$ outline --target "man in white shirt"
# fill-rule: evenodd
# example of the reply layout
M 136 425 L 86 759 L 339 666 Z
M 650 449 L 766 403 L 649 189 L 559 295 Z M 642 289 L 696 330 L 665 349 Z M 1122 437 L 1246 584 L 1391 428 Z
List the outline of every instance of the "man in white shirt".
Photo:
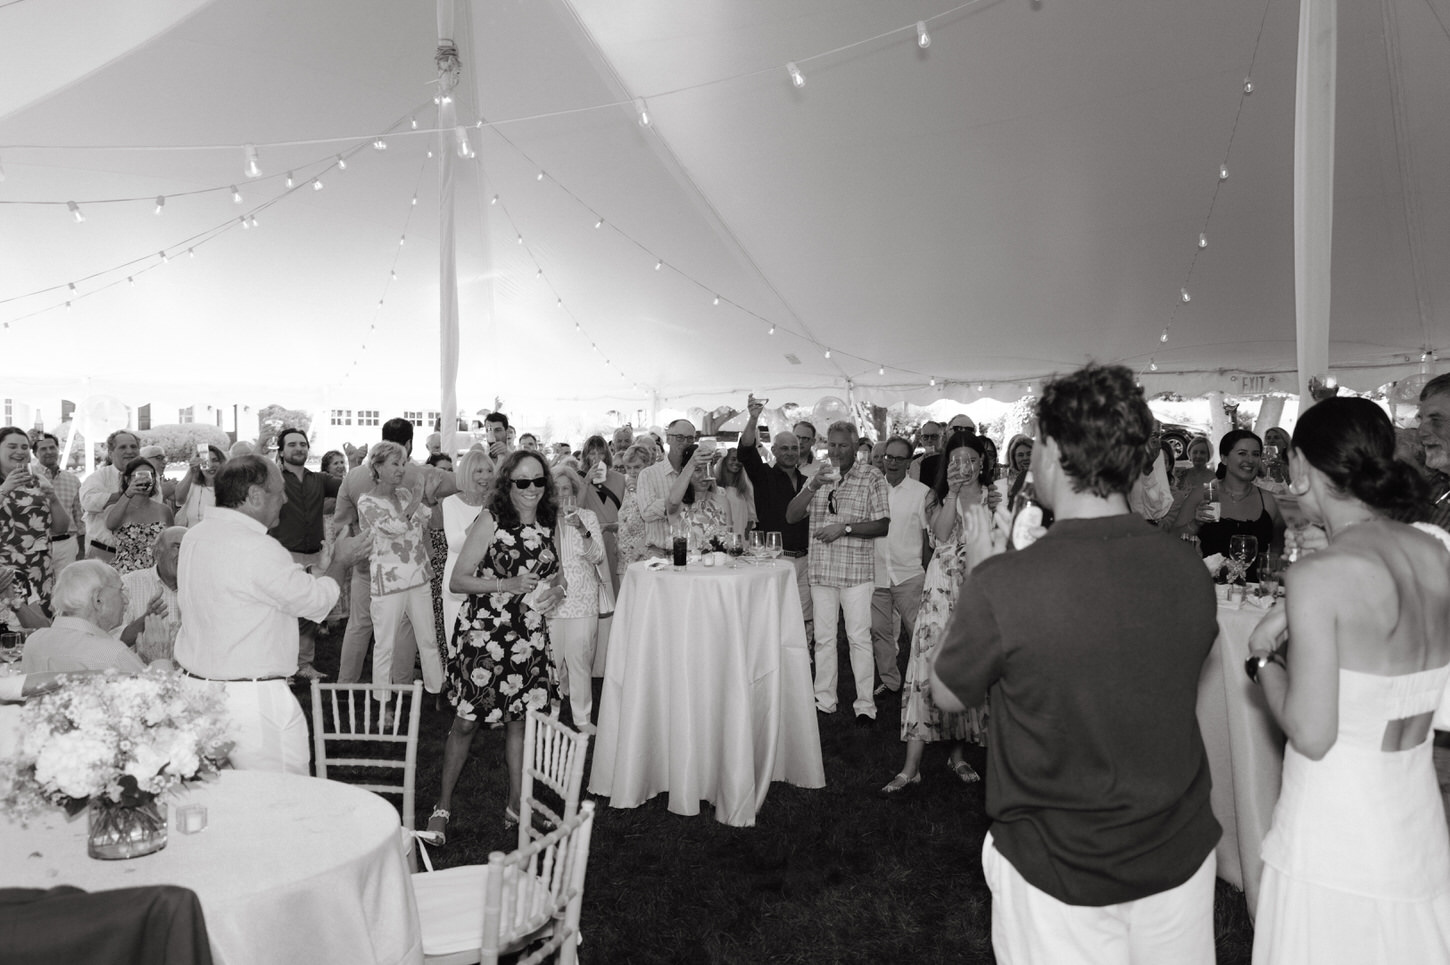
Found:
M 109 563 L 114 559 L 115 551 L 113 536 L 105 523 L 106 511 L 123 496 L 121 477 L 127 464 L 139 456 L 139 437 L 127 430 L 117 430 L 107 438 L 108 464 L 91 473 L 82 483 L 79 493 L 79 499 L 84 515 L 86 546 L 85 553 L 87 557 Z M 152 497 L 160 502 L 161 496 L 159 489 Z
M 1162 424 L 1155 420 L 1144 450 L 1144 467 L 1135 480 L 1127 496 L 1130 510 L 1156 525 L 1168 514 L 1173 504 L 1173 496 L 1166 469 L 1165 458 L 1162 448 Z
M 154 566 L 125 574 L 122 579 L 127 599 L 120 638 L 127 646 L 135 648 L 137 655 L 146 663 L 171 658 L 181 621 L 180 609 L 177 599 L 177 572 L 181 542 L 187 531 L 185 527 L 174 526 L 163 530 L 153 545 Z
M 671 550 L 671 536 L 666 504 L 668 497 L 684 461 L 684 450 L 695 443 L 696 429 L 689 420 L 681 419 L 670 423 L 666 430 L 666 439 L 669 449 L 667 458 L 640 471 L 637 483 L 637 497 L 645 527 L 646 548 L 655 556 L 668 556 Z
M 234 768 L 308 773 L 310 755 L 305 718 L 286 681 L 298 665 L 298 619 L 323 620 L 338 598 L 340 581 L 366 551 L 365 539 L 340 537 L 332 564 L 320 578 L 304 570 L 267 531 L 277 523 L 286 494 L 280 468 L 255 455 L 230 459 L 215 477 L 216 509 L 188 531 L 182 543 L 178 569 L 178 603 L 184 618 L 175 643 L 175 663 L 190 676 L 223 683 L 235 744 L 230 756 Z
M 619 460 L 634 441 L 634 434 L 632 425 L 627 424 L 614 429 L 610 445 L 611 452 L 615 460 Z
M 50 627 L 35 631 L 27 641 L 21 666 L 24 673 L 114 669 L 125 673 L 140 672 L 145 665 L 110 632 L 120 624 L 125 604 L 125 594 L 120 575 L 108 565 L 92 559 L 74 563 L 57 579 L 52 601 L 58 615 Z
M 873 652 L 880 681 L 874 695 L 900 691 L 902 681 L 898 660 L 897 623 L 892 614 L 900 616 L 900 625 L 911 637 L 922 598 L 925 572 L 923 562 L 927 523 L 925 506 L 931 488 L 907 476 L 913 448 L 905 438 L 894 436 L 885 442 L 884 473 L 890 488 L 890 522 L 887 537 L 875 540 L 875 580 L 871 603 Z

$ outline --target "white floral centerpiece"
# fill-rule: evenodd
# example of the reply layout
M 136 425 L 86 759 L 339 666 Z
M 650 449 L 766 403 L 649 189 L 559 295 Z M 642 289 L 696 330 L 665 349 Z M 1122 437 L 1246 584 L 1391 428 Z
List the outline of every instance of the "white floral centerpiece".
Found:
M 150 852 L 138 849 L 159 834 L 161 842 L 148 850 L 157 850 L 165 845 L 165 821 L 157 799 L 181 783 L 212 777 L 227 761 L 230 748 L 222 688 L 201 688 L 177 672 L 152 667 L 137 676 L 112 673 L 68 677 L 57 691 L 29 700 L 22 713 L 22 727 L 15 756 L 0 763 L 0 787 L 10 787 L 0 804 L 17 817 L 29 817 L 49 805 L 63 807 L 71 816 L 91 807 L 91 854 L 98 857 L 127 857 Z M 125 854 L 97 855 L 97 821 L 112 847 L 119 846 Z

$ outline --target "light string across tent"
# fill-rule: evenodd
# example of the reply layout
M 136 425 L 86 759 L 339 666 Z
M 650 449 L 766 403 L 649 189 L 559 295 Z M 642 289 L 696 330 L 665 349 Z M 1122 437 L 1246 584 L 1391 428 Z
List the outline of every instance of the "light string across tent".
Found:
M 1246 102 L 1255 90 L 1254 71 L 1272 0 L 1266 0 L 1250 57 L 1247 72 L 1239 89 L 1238 102 L 1199 234 L 1191 250 L 1178 293 L 1168 320 L 1158 337 L 1159 344 L 1167 344 L 1181 309 L 1192 301 L 1192 280 L 1200 256 L 1209 244 L 1209 229 L 1219 194 L 1228 180 L 1230 172 L 1229 164 L 1238 127 Z M 1146 370 L 1156 373 L 1159 369 L 1155 354 L 1150 354 Z

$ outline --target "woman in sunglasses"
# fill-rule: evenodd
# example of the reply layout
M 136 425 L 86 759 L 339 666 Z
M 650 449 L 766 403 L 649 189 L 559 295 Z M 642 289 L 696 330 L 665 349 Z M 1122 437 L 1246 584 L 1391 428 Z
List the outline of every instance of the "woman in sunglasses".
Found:
M 540 453 L 518 449 L 507 456 L 497 471 L 491 493 L 467 536 L 450 577 L 449 590 L 468 595 L 447 646 L 447 695 L 456 715 L 445 744 L 440 796 L 426 826 L 432 843 L 444 843 L 453 793 L 480 721 L 491 728 L 505 727 L 509 790 L 504 815 L 505 828 L 517 825 L 522 769 L 525 716 L 530 709 L 545 709 L 557 696 L 550 663 L 547 617 L 563 599 L 566 592 L 555 578 L 559 568 L 554 532 L 558 514 L 553 478 Z

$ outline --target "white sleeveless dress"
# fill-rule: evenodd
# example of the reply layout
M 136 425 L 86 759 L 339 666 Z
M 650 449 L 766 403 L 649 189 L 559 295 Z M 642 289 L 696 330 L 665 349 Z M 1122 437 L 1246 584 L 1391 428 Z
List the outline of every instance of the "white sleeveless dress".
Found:
M 1287 745 L 1284 754 L 1282 790 L 1261 852 L 1265 863 L 1260 889 L 1253 954 L 1254 965 L 1295 965 L 1450 963 L 1450 838 L 1431 756 L 1432 738 L 1406 750 L 1387 752 L 1380 750 L 1387 722 L 1431 712 L 1438 708 L 1450 676 L 1450 665 L 1410 674 L 1386 677 L 1340 669 L 1339 738 L 1322 760 L 1311 761 Z

